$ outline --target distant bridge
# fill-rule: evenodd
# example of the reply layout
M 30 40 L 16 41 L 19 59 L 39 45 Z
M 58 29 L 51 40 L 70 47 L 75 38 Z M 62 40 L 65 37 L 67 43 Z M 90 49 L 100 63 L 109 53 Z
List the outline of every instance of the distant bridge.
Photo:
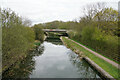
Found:
M 67 30 L 63 29 L 42 29 L 47 36 L 49 33 L 50 32 L 59 33 L 58 37 L 59 36 L 68 36 L 67 32 L 69 32 Z
M 61 32 L 66 33 L 68 31 L 64 29 L 42 29 L 43 31 L 48 32 Z

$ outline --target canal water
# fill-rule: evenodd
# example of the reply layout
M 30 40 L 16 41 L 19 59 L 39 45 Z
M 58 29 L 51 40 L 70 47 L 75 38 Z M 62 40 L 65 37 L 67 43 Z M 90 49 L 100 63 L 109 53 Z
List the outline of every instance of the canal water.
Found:
M 69 49 L 64 45 L 63 44 L 60 40 L 54 41 L 50 41 L 46 40 L 35 50 L 31 52 L 29 52 L 29 54 L 19 65 L 12 67 L 7 71 L 3 74 L 3 78 L 100 78 L 100 74 L 88 64 L 85 60 L 81 60 L 78 56 L 78 55 L 73 52 L 73 51 Z

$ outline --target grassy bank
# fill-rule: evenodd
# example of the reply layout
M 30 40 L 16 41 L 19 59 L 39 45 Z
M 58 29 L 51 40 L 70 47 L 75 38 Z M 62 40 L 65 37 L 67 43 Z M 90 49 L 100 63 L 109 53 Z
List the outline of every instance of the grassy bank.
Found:
M 96 56 L 87 50 L 75 43 L 63 37 L 62 36 L 63 41 L 66 45 L 68 47 L 72 49 L 73 50 L 77 50 L 83 53 L 83 55 L 84 55 L 88 57 L 93 61 L 107 72 L 112 76 L 115 78 L 120 78 L 120 77 L 118 73 L 118 69 L 107 62 L 100 58 Z
M 115 60 L 104 55 L 98 52 L 94 49 L 90 47 L 85 45 L 86 44 L 83 44 L 80 42 L 76 40 L 72 39 L 74 41 L 80 44 L 81 44 L 86 47 L 90 49 L 95 52 L 96 52 L 101 55 L 117 63 L 120 64 L 120 62 L 116 61 Z

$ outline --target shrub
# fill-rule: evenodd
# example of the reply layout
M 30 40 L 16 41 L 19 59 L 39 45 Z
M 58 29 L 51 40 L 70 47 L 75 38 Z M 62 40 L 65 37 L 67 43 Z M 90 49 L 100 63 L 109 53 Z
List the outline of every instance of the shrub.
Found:
M 42 28 L 36 25 L 32 27 L 35 33 L 35 38 L 36 40 L 40 40 L 42 43 L 44 39 L 44 31 L 43 33 Z
M 111 35 L 105 34 L 105 32 L 100 29 L 99 29 L 96 27 L 85 27 L 82 32 L 82 38 L 81 42 L 82 42 L 95 50 L 100 53 L 104 55 L 117 61 L 118 61 L 118 44 L 119 46 L 118 41 L 118 37 L 117 36 L 113 36 Z
M 20 60 L 24 58 L 27 54 L 28 50 L 32 47 L 35 39 L 34 32 L 30 27 L 28 27 L 24 24 L 22 23 L 24 23 L 21 17 L 17 16 L 12 10 L 8 9 L 3 9 L 5 10 L 1 10 L 2 20 L 2 52 L 3 66 L 3 70 L 7 69 L 9 67 L 13 64 L 18 60 Z

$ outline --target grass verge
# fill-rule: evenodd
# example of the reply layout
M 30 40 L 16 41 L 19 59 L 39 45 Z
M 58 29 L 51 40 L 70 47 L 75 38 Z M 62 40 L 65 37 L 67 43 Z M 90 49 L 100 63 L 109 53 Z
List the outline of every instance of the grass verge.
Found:
M 112 76 L 115 78 L 120 78 L 119 73 L 120 70 L 119 70 L 111 64 L 98 57 L 87 50 L 75 43 L 70 40 L 66 39 L 67 38 L 62 37 L 62 39 L 67 46 L 68 47 L 72 49 L 72 50 L 76 49 L 82 51 L 84 55 L 88 57 L 98 65 Z
M 102 54 L 98 52 L 96 52 L 96 50 L 90 47 L 83 44 L 76 40 L 72 39 L 74 41 L 80 44 L 81 44 L 86 47 L 99 54 L 115 62 L 119 64 L 120 64 L 120 62 L 118 62 Z

